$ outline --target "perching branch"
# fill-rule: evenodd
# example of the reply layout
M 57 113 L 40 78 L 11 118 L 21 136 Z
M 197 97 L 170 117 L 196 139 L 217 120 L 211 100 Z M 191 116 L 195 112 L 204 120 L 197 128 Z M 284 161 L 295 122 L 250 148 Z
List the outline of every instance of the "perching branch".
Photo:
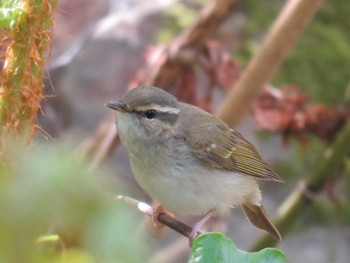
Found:
M 277 217 L 274 223 L 282 235 L 288 232 L 290 226 L 296 219 L 298 214 L 299 214 L 304 210 L 306 206 L 312 203 L 312 199 L 308 198 L 304 193 L 308 191 L 315 193 L 321 191 L 329 179 L 337 175 L 336 171 L 337 171 L 345 159 L 346 155 L 350 152 L 350 121 L 347 121 L 347 123 L 339 133 L 332 145 L 326 149 L 317 165 L 316 169 L 305 183 L 305 186 L 303 191 L 298 187 L 288 196 L 281 206 L 277 214 Z M 268 235 L 264 235 L 252 246 L 251 250 L 256 251 L 274 244 L 275 240 Z
M 160 213 L 162 214 L 159 214 L 157 220 L 175 231 L 188 238 L 190 238 L 190 233 L 191 235 L 192 228 L 180 221 L 164 213 Z M 145 214 L 151 217 L 154 216 L 154 209 L 149 205 L 143 202 L 141 202 L 137 200 L 130 197 L 118 195 L 117 198 L 118 200 L 122 200 L 128 204 L 132 205 Z M 202 233 L 198 231 L 198 235 Z
M 273 25 L 260 49 L 251 61 L 236 85 L 232 87 L 227 97 L 217 110 L 216 115 L 231 126 L 233 126 L 240 122 L 246 112 L 261 90 L 268 82 L 278 69 L 283 61 L 286 57 L 298 38 L 309 23 L 314 15 L 321 5 L 322 0 L 289 0 Z

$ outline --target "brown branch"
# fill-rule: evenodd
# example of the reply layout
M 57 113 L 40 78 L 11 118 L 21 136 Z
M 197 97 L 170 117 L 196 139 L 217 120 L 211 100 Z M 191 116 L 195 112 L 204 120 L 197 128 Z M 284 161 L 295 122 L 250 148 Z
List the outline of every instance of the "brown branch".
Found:
M 219 28 L 221 24 L 229 15 L 234 6 L 239 3 L 239 0 L 225 0 L 217 1 L 213 0 L 208 3 L 201 12 L 197 20 L 193 24 L 193 25 L 183 32 L 167 47 L 163 48 L 159 52 L 157 59 L 151 61 L 151 63 L 146 66 L 146 70 L 142 75 L 144 79 L 140 80 L 142 84 L 160 87 L 161 88 L 168 88 L 175 80 L 182 70 L 183 61 L 186 60 L 187 54 L 186 50 L 191 49 L 192 51 L 199 50 L 206 42 L 210 37 L 214 35 Z
M 231 90 L 228 96 L 220 106 L 216 113 L 218 117 L 230 125 L 235 125 L 240 122 L 243 116 L 247 111 L 249 107 L 258 95 L 260 91 L 268 82 L 280 66 L 283 61 L 286 57 L 294 44 L 311 20 L 323 1 L 321 0 L 289 0 L 273 25 L 261 47 L 250 63 L 237 84 Z
M 192 229 L 191 227 L 176 219 L 164 213 L 162 213 L 158 215 L 158 221 L 172 229 L 182 235 L 188 238 L 190 238 L 190 236 Z M 149 216 L 152 217 L 154 216 L 155 210 L 149 205 L 127 196 L 117 196 L 117 200 L 122 200 L 126 203 L 131 205 L 135 207 L 140 211 Z M 202 234 L 202 232 L 198 231 L 198 234 Z
M 89 169 L 93 169 L 100 164 L 103 159 L 110 154 L 115 147 L 120 143 L 119 136 L 118 138 L 114 120 L 114 114 L 110 114 L 107 119 L 102 122 L 93 136 L 86 139 L 80 146 L 78 149 L 78 151 L 82 157 L 91 156 L 91 161 Z

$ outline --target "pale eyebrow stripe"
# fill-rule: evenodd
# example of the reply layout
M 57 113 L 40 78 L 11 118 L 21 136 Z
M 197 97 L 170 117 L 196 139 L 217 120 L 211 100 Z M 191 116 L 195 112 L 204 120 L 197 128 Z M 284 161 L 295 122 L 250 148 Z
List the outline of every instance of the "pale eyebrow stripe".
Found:
M 139 106 L 134 108 L 135 112 L 136 111 L 144 112 L 148 110 L 153 109 L 159 112 L 163 113 L 178 114 L 180 113 L 180 109 L 172 107 L 165 106 L 161 106 L 156 104 L 149 104 L 151 105 L 143 106 Z

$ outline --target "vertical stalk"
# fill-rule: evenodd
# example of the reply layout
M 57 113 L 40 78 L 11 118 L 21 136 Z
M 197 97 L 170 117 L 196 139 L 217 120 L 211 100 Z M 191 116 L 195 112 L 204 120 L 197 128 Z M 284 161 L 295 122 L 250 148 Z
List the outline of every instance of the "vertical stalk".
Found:
M 333 144 L 326 149 L 321 158 L 314 171 L 305 183 L 305 187 L 306 191 L 317 192 L 321 191 L 327 180 L 337 174 L 337 170 L 340 169 L 342 163 L 343 163 L 350 151 L 350 121 L 347 121 L 346 125 L 342 129 L 337 136 Z M 276 219 L 274 223 L 281 233 L 283 238 L 283 234 L 287 233 L 291 226 L 291 225 L 312 201 L 305 197 L 304 193 L 297 186 L 296 189 L 285 199 L 280 208 Z M 276 241 L 267 235 L 263 235 L 251 248 L 252 251 L 257 251 L 265 247 L 273 245 Z
M 237 83 L 231 89 L 227 97 L 221 104 L 217 110 L 216 116 L 231 126 L 237 125 L 244 116 L 252 102 L 253 102 L 261 90 L 275 74 L 284 60 L 287 56 L 299 37 L 308 25 L 323 2 L 323 0 L 289 0 L 270 29 L 260 49 L 251 61 L 243 74 Z
M 43 97 L 43 69 L 45 60 L 45 56 L 50 44 L 51 38 L 51 30 L 53 21 L 52 16 L 53 11 L 56 4 L 56 0 L 23 0 L 18 4 L 24 11 L 14 18 L 15 20 L 0 41 L 3 48 L 6 48 L 5 61 L 0 77 L 0 115 L 1 135 L 10 134 L 25 134 L 31 137 L 36 133 L 35 124 L 38 111 L 40 107 L 40 102 Z

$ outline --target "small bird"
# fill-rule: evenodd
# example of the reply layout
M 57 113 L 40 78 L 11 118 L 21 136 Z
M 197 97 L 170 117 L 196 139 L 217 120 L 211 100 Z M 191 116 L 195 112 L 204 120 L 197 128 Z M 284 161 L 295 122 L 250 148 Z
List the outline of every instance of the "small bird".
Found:
M 246 216 L 253 225 L 266 231 L 275 238 L 281 240 L 281 235 L 269 219 L 262 203 L 262 196 L 258 184 L 258 180 L 269 180 L 279 182 L 283 182 L 280 176 L 272 172 L 260 156 L 254 146 L 239 133 L 211 114 L 195 106 L 180 102 L 171 94 L 159 88 L 147 86 L 142 86 L 131 90 L 120 100 L 109 102 L 106 106 L 117 111 L 116 122 L 118 133 L 122 142 L 127 148 L 132 170 L 138 183 L 153 199 L 161 204 L 166 210 L 176 214 L 191 215 L 205 215 L 193 228 L 192 239 L 196 236 L 198 230 L 211 216 L 227 214 L 232 207 L 241 206 Z

